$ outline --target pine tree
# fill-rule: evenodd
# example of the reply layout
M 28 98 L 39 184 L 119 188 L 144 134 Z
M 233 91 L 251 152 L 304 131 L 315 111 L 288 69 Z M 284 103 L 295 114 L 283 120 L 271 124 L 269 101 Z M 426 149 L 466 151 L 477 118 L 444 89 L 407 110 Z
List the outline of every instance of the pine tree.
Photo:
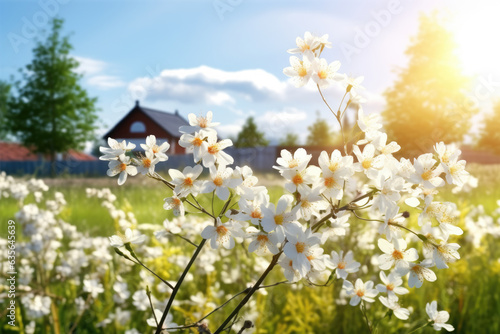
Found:
M 410 59 L 407 68 L 400 70 L 398 79 L 386 93 L 387 107 L 383 113 L 386 129 L 390 138 L 397 141 L 408 154 L 420 154 L 429 150 L 434 143 L 441 141 L 448 143 L 453 142 L 462 142 L 464 135 L 470 130 L 470 118 L 477 110 L 470 107 L 464 92 L 471 80 L 461 73 L 461 65 L 456 53 L 456 45 L 452 33 L 446 29 L 443 22 L 436 12 L 428 16 L 422 16 L 420 20 L 420 26 L 418 34 L 406 52 Z
M 8 128 L 6 125 L 6 116 L 8 108 L 7 105 L 10 97 L 11 85 L 6 82 L 2 81 L 0 81 L 0 140 L 5 140 L 7 136 L 8 132 Z
M 264 133 L 259 131 L 253 117 L 249 117 L 244 125 L 242 129 L 239 133 L 234 143 L 234 146 L 239 148 L 250 147 L 261 147 L 266 146 L 270 143 L 265 137 Z
M 478 149 L 486 150 L 500 155 L 500 100 L 495 104 L 494 109 L 492 114 L 486 116 L 484 120 L 484 127 L 482 130 L 478 144 Z
M 54 162 L 56 153 L 63 153 L 71 149 L 83 149 L 86 142 L 94 139 L 97 119 L 96 98 L 90 98 L 79 83 L 81 75 L 74 71 L 78 68 L 78 62 L 69 55 L 72 48 L 67 37 L 62 37 L 61 32 L 63 23 L 62 19 L 53 19 L 52 24 L 52 30 L 45 41 L 38 41 L 34 51 L 33 61 L 20 71 L 22 79 L 14 83 L 15 93 L 10 102 L 6 118 L 7 125 L 11 132 L 21 143 L 35 152 L 49 155 Z

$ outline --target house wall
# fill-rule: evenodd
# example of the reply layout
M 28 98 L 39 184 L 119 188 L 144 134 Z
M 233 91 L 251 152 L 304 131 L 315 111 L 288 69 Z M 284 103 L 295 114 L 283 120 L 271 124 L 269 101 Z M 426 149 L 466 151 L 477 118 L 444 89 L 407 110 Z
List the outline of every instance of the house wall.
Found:
M 149 135 L 155 135 L 160 142 L 167 140 L 170 144 L 170 148 L 167 152 L 167 154 L 185 154 L 185 149 L 179 146 L 178 143 L 179 138 L 171 136 L 170 134 L 163 129 L 146 115 L 138 109 L 136 109 L 123 119 L 109 134 L 109 136 L 115 139 L 127 140 L 136 144 L 136 149 L 141 150 L 139 143 L 145 143 L 145 138 Z M 131 132 L 130 128 L 133 123 L 138 121 L 143 122 L 146 128 L 144 132 Z

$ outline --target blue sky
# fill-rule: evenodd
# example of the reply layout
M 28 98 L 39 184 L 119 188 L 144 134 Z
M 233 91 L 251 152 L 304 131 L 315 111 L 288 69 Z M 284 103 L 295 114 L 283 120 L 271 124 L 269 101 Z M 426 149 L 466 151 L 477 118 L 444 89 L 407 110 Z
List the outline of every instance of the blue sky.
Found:
M 184 116 L 192 112 L 198 114 L 213 110 L 223 136 L 235 135 L 249 115 L 254 115 L 258 123 L 271 139 L 277 140 L 290 130 L 305 138 L 308 125 L 314 121 L 317 111 L 334 126 L 334 120 L 328 113 L 316 91 L 311 87 L 295 89 L 281 72 L 289 63 L 286 50 L 295 46 L 295 38 L 309 31 L 319 35 L 328 34 L 334 47 L 323 53 L 329 61 L 338 60 L 342 63 L 341 72 L 356 76 L 365 75 L 363 95 L 368 99 L 365 111 L 380 112 L 384 106 L 383 93 L 396 78 L 395 69 L 406 64 L 404 53 L 412 36 L 417 33 L 419 13 L 427 13 L 438 7 L 433 0 L 335 1 L 303 1 L 218 0 L 198 1 L 111 0 L 97 1 L 69 0 L 15 1 L 0 0 L 0 80 L 5 80 L 31 61 L 35 35 L 41 36 L 48 17 L 55 15 L 65 20 L 64 29 L 74 47 L 72 54 L 81 62 L 82 83 L 91 96 L 98 97 L 103 133 L 128 112 L 138 98 L 142 105 L 168 111 L 178 110 Z M 470 50 L 484 44 L 474 31 L 460 34 L 463 58 L 468 73 L 478 76 L 477 86 L 482 78 L 488 82 L 477 99 L 484 114 L 491 106 L 491 100 L 498 96 L 500 77 L 495 65 L 498 54 L 496 48 L 474 54 Z M 478 31 L 481 40 L 489 35 L 495 41 L 491 25 L 498 26 L 497 19 L 484 17 L 500 7 L 492 2 L 442 1 L 439 8 L 448 7 L 459 17 L 457 31 L 469 25 Z M 325 92 L 332 105 L 338 104 L 341 91 L 334 87 Z M 365 41 L 359 41 L 360 31 L 372 31 Z M 356 48 L 354 53 L 346 53 L 346 45 Z

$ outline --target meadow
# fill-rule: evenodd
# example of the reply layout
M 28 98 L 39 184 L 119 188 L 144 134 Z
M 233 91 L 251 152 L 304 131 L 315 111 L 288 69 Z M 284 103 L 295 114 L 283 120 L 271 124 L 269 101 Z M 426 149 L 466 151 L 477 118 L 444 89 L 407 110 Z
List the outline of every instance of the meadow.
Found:
M 498 227 L 500 188 L 500 166 L 470 165 L 468 170 L 479 179 L 479 186 L 469 192 L 454 194 L 448 190 L 441 193 L 439 199 L 456 202 L 460 213 L 458 225 L 466 232 L 453 240 L 461 245 L 460 251 L 462 259 L 450 265 L 450 269 L 437 272 L 438 280 L 432 283 L 427 282 L 419 289 L 401 297 L 401 304 L 408 305 L 412 314 L 409 321 L 402 321 L 394 317 L 383 317 L 388 313 L 379 306 L 368 307 L 367 315 L 371 322 L 379 322 L 375 330 L 379 333 L 407 333 L 426 323 L 425 304 L 437 299 L 441 308 L 450 312 L 450 322 L 458 333 L 500 333 L 500 260 L 499 235 L 484 235 L 475 246 L 471 239 L 477 232 L 471 223 L 479 222 L 480 217 L 493 216 Z M 361 311 L 348 305 L 348 300 L 340 294 L 341 280 L 334 280 L 330 285 L 321 287 L 305 282 L 279 285 L 260 290 L 253 298 L 254 302 L 248 305 L 252 310 L 250 317 L 255 326 L 255 333 L 356 333 L 369 332 Z M 115 206 L 126 212 L 133 212 L 138 224 L 149 224 L 161 226 L 164 220 L 173 218 L 172 212 L 162 208 L 164 198 L 169 196 L 170 191 L 161 184 L 146 178 L 137 178 L 119 188 L 113 179 L 95 178 L 70 178 L 44 180 L 50 188 L 45 196 L 50 199 L 57 192 L 63 193 L 67 203 L 59 214 L 60 218 L 77 227 L 78 231 L 91 237 L 107 237 L 116 233 L 117 224 L 98 198 L 86 196 L 86 188 L 110 188 L 117 198 Z M 195 265 L 194 276 L 187 286 L 180 292 L 179 298 L 183 303 L 174 305 L 175 323 L 182 324 L 183 319 L 195 320 L 243 289 L 251 282 L 256 280 L 265 266 L 251 261 L 252 255 L 243 247 L 235 247 L 236 256 L 225 257 L 213 264 L 215 270 L 205 275 L 196 275 L 200 263 Z M 76 333 L 123 333 L 126 327 L 116 319 L 100 328 L 95 325 L 117 306 L 113 298 L 113 289 L 107 289 L 92 307 L 93 313 L 87 312 Z M 5 222 L 12 218 L 19 209 L 17 201 L 12 198 L 1 198 L 0 203 L 1 238 L 6 238 Z M 164 246 L 166 256 L 192 250 L 181 239 L 169 239 Z M 263 183 L 270 186 L 271 201 L 276 202 L 283 190 L 277 185 L 272 187 L 273 174 L 258 175 Z M 165 275 L 167 280 L 175 280 L 175 273 L 167 273 L 172 265 L 159 258 L 149 265 Z M 129 325 L 140 326 L 150 315 L 150 310 L 133 313 Z M 369 272 L 366 268 L 372 266 L 369 252 L 363 249 L 357 259 L 362 263 L 362 272 Z M 269 285 L 285 280 L 280 270 L 274 270 L 264 283 Z M 59 309 L 60 322 L 71 324 L 78 315 L 73 312 L 65 312 Z M 125 277 L 130 286 L 139 287 L 140 283 L 135 282 L 139 269 L 135 268 Z M 52 282 L 53 290 L 67 298 L 67 302 L 70 306 L 76 292 L 57 291 L 57 282 Z M 339 246 L 343 249 L 352 249 L 361 239 L 347 239 Z M 236 277 L 223 277 L 234 275 L 230 268 L 239 268 L 239 262 L 250 264 L 250 268 L 238 272 Z M 219 323 L 224 319 L 225 312 L 218 312 L 210 317 L 210 322 Z M 54 332 L 50 325 L 37 326 L 36 334 Z M 363 229 L 367 223 L 360 220 L 351 223 L 351 229 Z M 417 226 L 416 217 L 410 207 L 410 226 Z M 200 202 L 205 206 L 212 205 L 206 195 Z M 430 326 L 416 333 L 430 333 L 435 332 Z M 3 314 L 0 323 L 4 328 L 2 332 L 8 333 Z M 232 301 L 225 309 L 228 313 L 238 301 Z M 223 201 L 215 200 L 216 212 L 221 206 Z M 212 288 L 214 281 L 218 282 L 218 291 Z M 11 333 L 26 332 L 21 328 Z M 25 202 L 34 200 L 29 195 Z M 160 296 L 162 291 L 153 291 Z M 375 282 L 379 277 L 371 277 Z

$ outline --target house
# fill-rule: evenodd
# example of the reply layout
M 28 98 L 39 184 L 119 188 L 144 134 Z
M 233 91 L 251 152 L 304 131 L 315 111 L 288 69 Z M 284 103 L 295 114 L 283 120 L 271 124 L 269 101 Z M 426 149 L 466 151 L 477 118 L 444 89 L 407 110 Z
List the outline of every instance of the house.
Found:
M 155 135 L 158 143 L 162 143 L 166 141 L 170 144 L 170 148 L 166 153 L 173 154 L 185 154 L 185 149 L 177 144 L 181 134 L 178 127 L 190 124 L 179 114 L 177 110 L 173 113 L 165 112 L 144 107 L 139 105 L 139 101 L 136 101 L 135 107 L 131 110 L 110 130 L 102 138 L 106 140 L 110 137 L 120 141 L 125 140 L 136 145 L 136 150 L 141 150 L 140 144 L 145 142 L 145 138 L 149 135 Z
M 44 156 L 40 154 L 33 153 L 26 147 L 18 143 L 10 142 L 0 142 L 0 161 L 2 162 L 17 161 L 15 162 L 29 161 L 33 161 L 50 160 L 49 158 Z M 58 161 L 93 161 L 98 159 L 87 154 L 73 150 L 69 150 L 68 152 L 61 154 L 57 154 L 56 159 Z

